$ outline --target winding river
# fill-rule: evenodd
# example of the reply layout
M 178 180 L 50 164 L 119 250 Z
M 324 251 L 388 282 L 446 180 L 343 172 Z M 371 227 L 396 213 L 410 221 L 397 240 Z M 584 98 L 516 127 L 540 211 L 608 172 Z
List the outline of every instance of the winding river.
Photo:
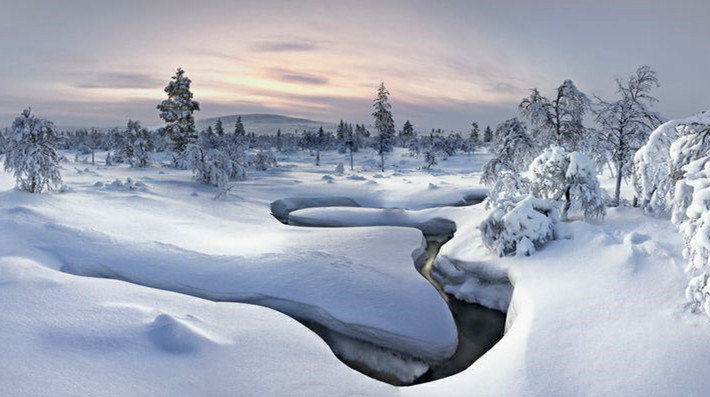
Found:
M 454 354 L 447 360 L 437 363 L 431 363 L 427 371 L 411 382 L 404 382 L 388 372 L 373 368 L 362 362 L 344 357 L 334 347 L 334 343 L 348 337 L 336 334 L 320 325 L 298 320 L 319 335 L 331 348 L 339 359 L 350 367 L 366 375 L 384 382 L 399 386 L 404 386 L 428 382 L 456 374 L 466 369 L 489 350 L 503 337 L 506 317 L 505 313 L 476 304 L 460 300 L 446 293 L 443 288 L 431 275 L 431 270 L 441 247 L 453 237 L 453 235 L 427 235 L 423 229 L 427 243 L 425 264 L 419 267 L 419 271 L 438 291 L 447 304 L 451 312 L 458 331 L 458 345 Z M 366 342 L 350 340 L 354 343 L 358 343 L 371 349 L 379 349 Z M 467 201 L 464 205 L 473 205 L 481 201 Z M 280 221 L 287 223 L 287 220 L 277 216 Z

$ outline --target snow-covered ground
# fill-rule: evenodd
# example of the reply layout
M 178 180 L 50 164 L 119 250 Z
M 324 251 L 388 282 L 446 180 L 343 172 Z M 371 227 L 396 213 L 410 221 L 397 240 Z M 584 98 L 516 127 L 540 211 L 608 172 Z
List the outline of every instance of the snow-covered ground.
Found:
M 221 199 L 215 199 L 216 190 L 194 183 L 189 172 L 155 166 L 144 170 L 115 166 L 63 163 L 67 192 L 35 195 L 14 191 L 8 173 L 0 176 L 0 395 L 36 395 L 51 390 L 53 395 L 541 395 L 702 395 L 710 389 L 710 380 L 703 373 L 710 363 L 709 323 L 683 310 L 685 281 L 680 237 L 668 220 L 644 217 L 639 209 L 611 209 L 602 224 L 572 221 L 563 225 L 570 238 L 554 241 L 531 257 L 498 258 L 483 247 L 477 227 L 486 214 L 482 206 L 456 207 L 481 195 L 478 172 L 488 157 L 485 153 L 452 157 L 426 172 L 418 169 L 423 163 L 400 150 L 388 158 L 388 171 L 378 173 L 374 153 L 357 154 L 356 172 L 336 173 L 336 165 L 347 156 L 333 152 L 324 153 L 318 168 L 305 153 L 281 156 L 279 169 L 253 173 Z M 426 247 L 421 230 L 434 234 L 456 230 L 453 238 L 441 248 L 432 273 L 451 295 L 509 313 L 507 336 L 467 370 L 446 379 L 399 389 L 366 377 L 342 364 L 315 333 L 271 307 L 303 321 L 318 323 L 350 339 L 339 339 L 341 354 L 363 354 L 352 339 L 367 342 L 403 356 L 367 356 L 385 366 L 397 362 L 401 377 L 423 365 L 447 358 L 457 346 L 456 331 L 450 311 L 434 287 L 416 271 Z M 272 216 L 272 202 L 283 199 L 294 224 L 350 227 L 320 228 L 285 225 Z M 352 202 L 358 206 L 300 209 L 317 205 L 311 198 L 340 197 L 333 205 Z

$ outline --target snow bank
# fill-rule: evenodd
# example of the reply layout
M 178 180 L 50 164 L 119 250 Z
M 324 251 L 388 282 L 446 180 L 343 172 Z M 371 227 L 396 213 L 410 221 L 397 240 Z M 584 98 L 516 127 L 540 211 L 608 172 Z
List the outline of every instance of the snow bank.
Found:
M 0 395 L 17 397 L 46 395 L 59 396 L 161 396 L 254 395 L 267 396 L 290 395 L 391 395 L 396 393 L 396 388 L 368 378 L 348 368 L 337 360 L 325 344 L 309 330 L 289 317 L 267 308 L 239 303 L 215 303 L 187 296 L 115 281 L 78 277 L 51 270 L 43 264 L 25 258 L 1 256 L 0 265 Z
M 305 226 L 331 227 L 376 226 L 396 226 L 417 228 L 426 235 L 437 236 L 452 236 L 456 229 L 456 224 L 448 219 L 434 216 L 432 210 L 412 211 L 400 209 L 352 208 L 336 207 L 329 208 L 314 208 L 295 211 L 289 214 L 288 223 L 292 225 Z
M 569 223 L 575 239 L 554 241 L 531 257 L 492 258 L 502 266 L 507 266 L 515 287 L 509 312 L 513 319 L 504 338 L 467 370 L 448 378 L 403 389 L 401 394 L 409 396 L 465 396 L 470 395 L 517 396 L 540 395 L 560 396 L 591 395 L 655 396 L 660 395 L 705 395 L 710 388 L 710 379 L 706 375 L 710 360 L 710 343 L 707 320 L 683 313 L 685 277 L 682 270 L 684 260 L 680 255 L 681 239 L 666 220 L 643 217 L 638 209 L 620 208 L 609 210 L 604 225 L 595 225 L 579 221 Z
M 443 360 L 452 354 L 457 344 L 456 328 L 449 310 L 436 291 L 415 269 L 414 262 L 423 254 L 425 246 L 421 232 L 406 228 L 355 228 L 327 232 L 321 229 L 288 228 L 287 232 L 291 246 L 284 251 L 253 255 L 211 255 L 179 248 L 168 244 L 125 240 L 55 223 L 25 207 L 14 207 L 0 213 L 0 224 L 15 231 L 4 251 L 30 257 L 52 257 L 48 265 L 72 274 L 115 279 L 217 301 L 248 302 L 271 307 L 297 318 L 314 322 L 350 337 L 366 341 L 388 349 L 405 352 L 425 360 Z M 306 248 L 316 243 L 319 248 Z
M 307 208 L 322 207 L 359 207 L 359 205 L 352 199 L 345 197 L 294 197 L 290 198 L 280 199 L 271 203 L 271 214 L 283 223 L 287 223 L 289 218 L 289 214 L 294 211 Z

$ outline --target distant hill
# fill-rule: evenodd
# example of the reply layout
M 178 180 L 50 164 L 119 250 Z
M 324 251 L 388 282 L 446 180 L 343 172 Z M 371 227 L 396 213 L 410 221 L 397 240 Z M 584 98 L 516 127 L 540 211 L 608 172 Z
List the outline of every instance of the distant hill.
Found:
M 243 124 L 247 132 L 253 132 L 258 135 L 275 134 L 278 129 L 284 132 L 290 132 L 306 130 L 316 130 L 321 126 L 327 130 L 335 130 L 336 123 L 319 121 L 274 114 L 245 114 L 241 115 Z M 205 129 L 209 126 L 214 126 L 218 118 L 221 119 L 226 132 L 233 132 L 238 115 L 230 115 L 225 116 L 196 120 L 196 129 L 201 130 Z

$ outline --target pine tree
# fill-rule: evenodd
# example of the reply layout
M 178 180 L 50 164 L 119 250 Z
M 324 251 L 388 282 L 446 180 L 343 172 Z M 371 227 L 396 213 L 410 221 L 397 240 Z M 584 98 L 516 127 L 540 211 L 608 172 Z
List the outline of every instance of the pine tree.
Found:
M 225 130 L 224 132 L 223 124 L 221 120 L 221 118 L 218 118 L 215 124 L 214 132 L 219 136 L 224 136 Z
M 346 129 L 345 138 L 345 148 L 349 151 L 350 157 L 350 165 L 351 171 L 354 170 L 354 157 L 353 152 L 357 151 L 357 147 L 356 134 L 354 133 L 352 124 L 349 124 Z M 356 128 L 360 126 L 356 126 Z
M 316 158 L 316 166 L 320 166 L 320 151 L 325 139 L 325 135 L 322 125 L 319 129 L 317 134 L 315 138 L 315 146 L 317 151 Z
M 193 100 L 193 94 L 190 90 L 191 80 L 184 75 L 183 69 L 178 68 L 176 73 L 164 90 L 168 95 L 168 99 L 164 100 L 156 107 L 160 112 L 160 118 L 164 120 L 166 124 L 161 130 L 162 135 L 167 135 L 170 139 L 172 144 L 172 148 L 176 155 L 182 154 L 188 144 L 197 140 L 193 111 L 199 111 L 199 103 Z M 178 159 L 174 157 L 175 162 Z
M 62 181 L 59 169 L 59 156 L 55 148 L 58 138 L 57 130 L 52 122 L 31 115 L 31 109 L 26 109 L 14 121 L 12 126 L 5 158 L 4 167 L 6 171 L 12 171 L 15 178 L 17 187 L 31 193 L 40 193 L 44 190 L 59 186 Z
M 470 139 L 475 143 L 477 143 L 479 140 L 479 127 L 477 123 L 476 122 L 472 122 L 472 127 L 470 135 Z
M 336 130 L 336 137 L 338 141 L 343 141 L 345 138 L 346 129 L 347 127 L 345 122 L 341 119 Z
M 385 164 L 384 159 L 385 154 L 392 150 L 395 131 L 394 123 L 391 112 L 391 106 L 388 101 L 389 93 L 385 87 L 384 83 L 381 83 L 377 91 L 377 95 L 373 105 L 374 110 L 372 114 L 375 122 L 375 127 L 378 132 L 375 143 L 375 148 L 381 159 L 381 170 L 384 171 Z
M 408 142 L 413 138 L 414 138 L 415 133 L 414 132 L 413 126 L 410 122 L 409 120 L 406 120 L 400 133 L 400 138 L 402 146 L 402 147 L 406 147 Z
M 489 143 L 492 141 L 493 137 L 493 132 L 490 126 L 486 126 L 484 133 L 483 139 L 484 143 Z
M 276 139 L 276 147 L 278 152 L 282 152 L 283 147 L 282 134 L 280 129 L 277 130 Z
M 241 116 L 238 116 L 236 121 L 235 124 L 235 129 L 234 131 L 235 135 L 241 136 L 245 136 L 246 135 L 244 127 L 242 121 Z

